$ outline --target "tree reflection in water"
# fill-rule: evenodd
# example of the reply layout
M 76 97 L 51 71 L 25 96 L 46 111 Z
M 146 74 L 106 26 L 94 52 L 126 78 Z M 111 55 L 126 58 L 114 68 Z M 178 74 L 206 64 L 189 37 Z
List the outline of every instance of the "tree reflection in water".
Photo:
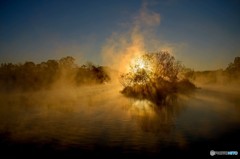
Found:
M 159 135 L 163 135 L 166 137 L 170 135 L 171 134 L 171 130 L 174 128 L 175 124 L 175 120 L 177 116 L 181 113 L 184 107 L 185 106 L 181 105 L 179 100 L 178 99 L 177 95 L 173 95 L 175 96 L 168 97 L 168 99 L 165 103 L 161 105 L 157 105 L 147 100 L 142 100 L 134 99 L 129 107 L 128 111 L 129 111 L 133 119 L 135 119 L 140 127 L 142 131 L 147 132 L 153 133 Z

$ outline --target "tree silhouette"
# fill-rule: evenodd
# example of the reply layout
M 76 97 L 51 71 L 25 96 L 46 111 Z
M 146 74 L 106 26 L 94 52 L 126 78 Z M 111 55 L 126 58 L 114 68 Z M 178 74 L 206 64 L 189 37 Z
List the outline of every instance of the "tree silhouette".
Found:
M 181 90 L 195 88 L 195 86 L 189 81 L 183 78 L 179 79 L 179 75 L 183 68 L 179 61 L 176 61 L 174 57 L 169 53 L 165 51 L 158 52 L 152 53 L 147 53 L 135 59 L 133 63 L 129 67 L 129 72 L 125 73 L 120 76 L 120 82 L 124 88 L 121 93 L 131 97 L 144 99 L 148 99 L 156 103 L 165 101 L 169 95 Z
M 227 77 L 230 79 L 227 79 L 231 81 L 234 80 L 238 80 L 239 82 L 240 74 L 240 57 L 235 57 L 233 64 L 232 61 L 228 66 L 225 71 L 226 71 Z
M 240 57 L 235 57 L 234 62 L 229 64 L 227 68 L 226 67 L 226 71 L 231 72 L 229 73 L 234 73 L 238 72 L 239 74 L 240 70 Z
M 53 84 L 64 76 L 65 79 L 71 79 L 70 83 L 77 86 L 83 84 L 101 84 L 110 81 L 110 78 L 102 66 L 97 67 L 91 64 L 91 68 L 88 66 L 82 65 L 84 66 L 79 67 L 74 63 L 75 59 L 70 56 L 61 58 L 60 60 L 49 60 L 46 62 L 42 62 L 39 64 L 35 64 L 34 62 L 28 61 L 23 64 L 2 63 L 0 66 L 0 90 L 9 91 L 18 90 L 22 90 L 26 91 L 30 90 L 49 89 Z M 66 83 L 61 83 L 64 84 Z

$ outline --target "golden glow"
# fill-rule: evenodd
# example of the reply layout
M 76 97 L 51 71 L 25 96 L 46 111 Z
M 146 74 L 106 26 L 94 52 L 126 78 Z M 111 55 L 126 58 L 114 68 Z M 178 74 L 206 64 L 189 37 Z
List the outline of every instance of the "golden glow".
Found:
M 143 59 L 140 58 L 137 63 L 138 63 L 139 68 L 141 69 L 145 69 L 145 64 L 143 60 Z
M 146 69 L 146 66 L 143 59 L 139 58 L 136 58 L 132 60 L 130 67 L 132 72 L 135 73 L 142 69 Z
M 149 61 L 145 60 L 141 57 L 138 56 L 138 57 L 133 58 L 130 63 L 129 70 L 129 72 L 137 73 L 137 72 L 142 70 L 146 71 L 147 74 L 151 74 L 149 73 L 152 72 L 152 66 Z
M 152 108 L 153 104 L 150 101 L 146 100 L 136 100 L 132 105 L 131 109 L 129 110 L 132 115 L 142 116 L 146 116 L 146 115 L 150 116 L 154 116 L 155 114 L 154 110 Z

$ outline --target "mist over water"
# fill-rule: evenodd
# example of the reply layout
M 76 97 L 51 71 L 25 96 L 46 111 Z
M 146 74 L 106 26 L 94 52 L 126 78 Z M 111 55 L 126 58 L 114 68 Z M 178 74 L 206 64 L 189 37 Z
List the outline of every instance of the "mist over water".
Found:
M 209 69 L 223 67 L 223 63 L 239 54 L 238 35 L 239 15 L 239 4 L 234 2 L 226 3 L 205 2 L 195 3 L 179 1 L 145 1 L 118 2 L 102 1 L 91 2 L 83 1 L 66 3 L 62 1 L 37 3 L 1 3 L 0 54 L 3 62 L 0 66 L 0 158 L 99 158 L 158 158 L 207 158 L 211 150 L 218 151 L 240 151 L 240 57 L 236 57 L 226 68 L 215 70 L 197 71 L 193 69 Z M 28 60 L 37 60 L 63 56 L 69 55 L 58 60 L 49 59 L 40 63 L 33 62 Z M 72 56 L 80 57 L 79 62 L 90 60 L 80 66 Z M 11 63 L 25 58 L 25 63 Z M 92 62 L 102 64 L 96 66 Z
M 16 148 L 12 145 L 22 145 L 31 144 L 35 145 L 37 150 L 53 150 L 59 153 L 63 151 L 70 153 L 72 149 L 76 150 L 76 154 L 80 156 L 82 151 L 89 153 L 92 152 L 103 152 L 109 155 L 113 152 L 117 154 L 140 154 L 157 156 L 169 151 L 173 148 L 181 152 L 190 150 L 192 145 L 199 142 L 204 141 L 216 146 L 213 141 L 218 141 L 226 134 L 231 134 L 239 131 L 240 121 L 240 92 L 236 90 L 234 91 L 224 91 L 224 89 L 202 88 L 190 95 L 176 95 L 170 104 L 158 106 L 146 100 L 139 100 L 127 98 L 120 93 L 121 86 L 117 84 L 105 84 L 105 85 L 73 87 L 31 92 L 15 92 L 9 94 L 1 93 L 0 100 L 1 105 L 0 110 L 0 123 L 1 147 L 7 147 L 14 152 L 21 148 L 21 146 Z M 232 136 L 229 136 L 229 144 L 231 144 Z M 237 138 L 235 143 L 239 143 L 239 138 Z M 210 150 L 210 146 L 206 153 Z

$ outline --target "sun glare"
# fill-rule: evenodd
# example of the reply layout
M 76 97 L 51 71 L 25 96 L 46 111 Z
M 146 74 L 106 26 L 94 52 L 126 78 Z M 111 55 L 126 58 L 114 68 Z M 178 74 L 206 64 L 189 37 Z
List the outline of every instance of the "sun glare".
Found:
M 152 70 L 152 66 L 149 61 L 144 60 L 142 57 L 137 57 L 131 60 L 130 68 L 129 66 L 130 70 L 128 71 L 135 73 L 142 70 L 147 71 L 145 72 L 150 73 Z
M 146 64 L 144 60 L 142 58 L 138 57 L 131 60 L 130 70 L 134 73 L 138 72 L 138 71 L 143 69 L 146 70 Z
M 143 60 L 143 58 L 142 60 L 141 58 L 137 60 L 137 64 L 140 69 L 145 69 L 145 64 Z

